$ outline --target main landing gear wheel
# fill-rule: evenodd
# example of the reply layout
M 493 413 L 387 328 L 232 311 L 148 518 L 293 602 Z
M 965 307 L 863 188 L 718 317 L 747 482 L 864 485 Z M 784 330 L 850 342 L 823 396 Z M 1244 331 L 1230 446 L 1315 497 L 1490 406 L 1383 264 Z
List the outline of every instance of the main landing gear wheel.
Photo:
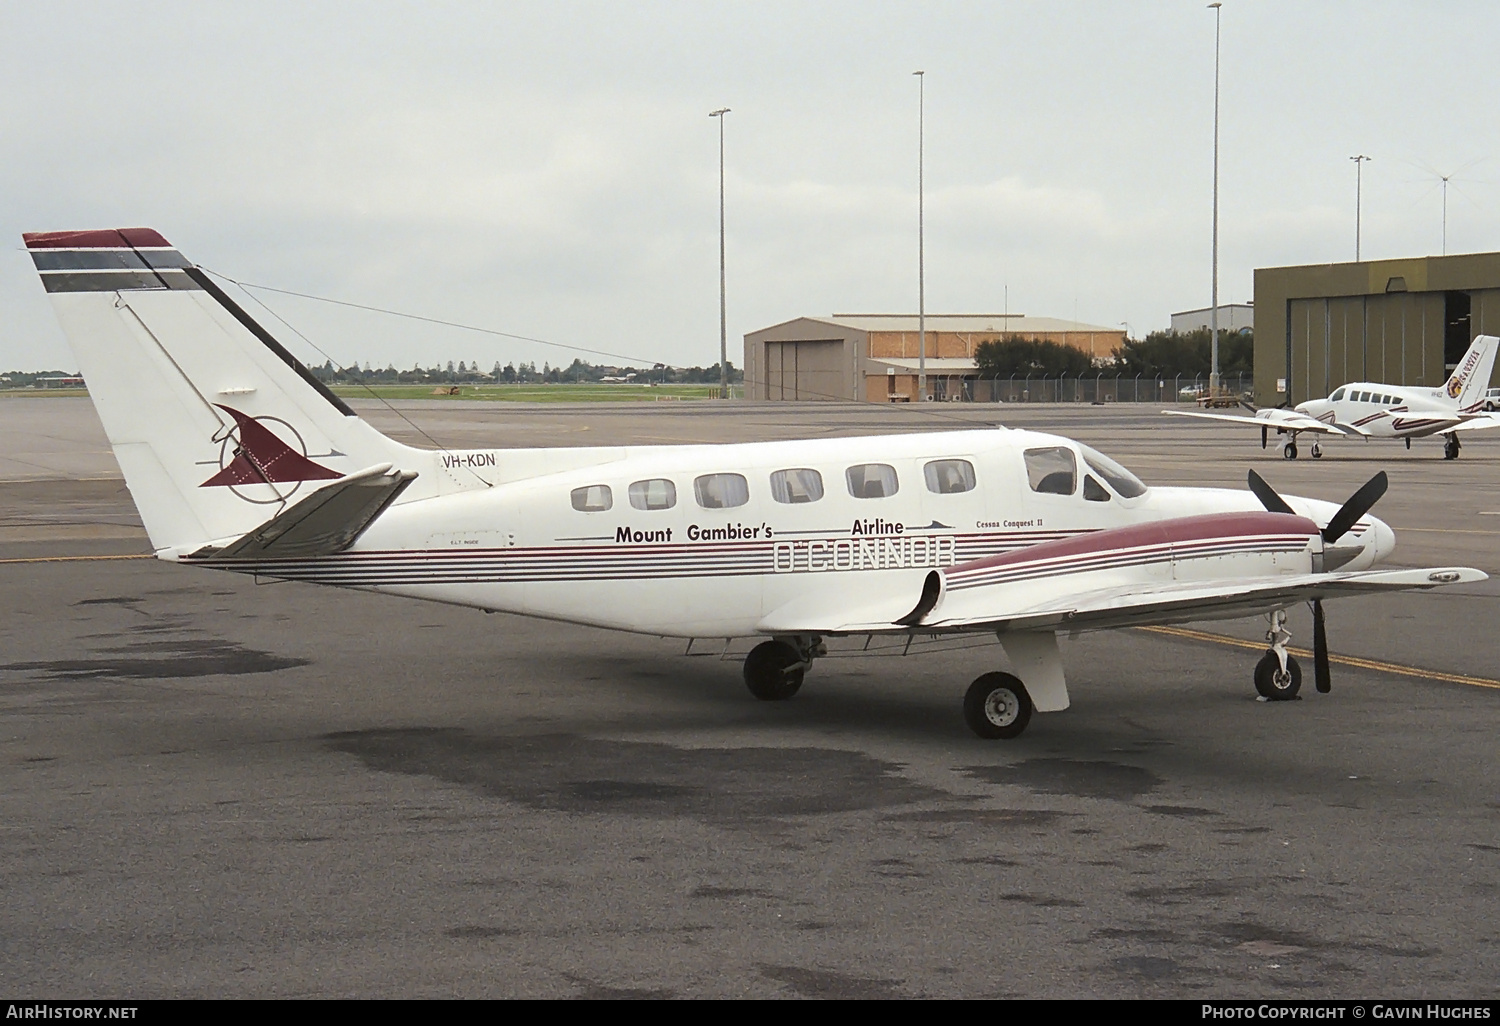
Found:
M 1294 699 L 1300 690 L 1301 676 L 1300 666 L 1293 657 L 1287 656 L 1285 672 L 1281 668 L 1280 660 L 1275 652 L 1268 651 L 1255 667 L 1254 678 L 1255 687 L 1258 694 L 1270 701 L 1284 701 Z
M 1288 441 L 1283 448 L 1283 455 L 1285 459 L 1292 460 L 1297 459 L 1298 453 L 1297 444 L 1293 441 Z
M 1458 458 L 1460 449 L 1460 444 L 1455 434 L 1449 434 L 1445 436 L 1443 455 L 1444 460 L 1454 460 Z
M 993 672 L 981 676 L 972 683 L 965 696 L 964 707 L 965 720 L 972 731 L 982 739 L 1010 739 L 1019 736 L 1027 726 L 1032 713 L 1032 702 L 1022 682 L 1012 675 L 1000 672 Z
M 766 641 L 752 649 L 745 661 L 743 671 L 745 681 L 753 696 L 764 701 L 777 701 L 789 699 L 798 691 L 803 682 L 807 662 L 795 648 L 781 641 Z

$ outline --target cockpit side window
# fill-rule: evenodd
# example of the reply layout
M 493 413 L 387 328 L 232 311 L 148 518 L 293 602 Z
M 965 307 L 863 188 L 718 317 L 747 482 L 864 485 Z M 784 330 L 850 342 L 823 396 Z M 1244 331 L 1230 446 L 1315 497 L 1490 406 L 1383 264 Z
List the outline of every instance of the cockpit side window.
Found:
M 1097 482 L 1091 474 L 1084 474 L 1083 496 L 1086 501 L 1107 502 L 1111 497 L 1107 490 Z
M 1034 492 L 1042 493 L 1072 495 L 1076 487 L 1077 466 L 1073 451 L 1066 447 L 1046 447 L 1026 450 L 1024 454 L 1029 485 Z
M 1101 478 L 1122 498 L 1134 498 L 1144 494 L 1148 487 L 1127 469 L 1112 459 L 1088 446 L 1082 446 L 1081 449 L 1084 460 L 1088 467 Z

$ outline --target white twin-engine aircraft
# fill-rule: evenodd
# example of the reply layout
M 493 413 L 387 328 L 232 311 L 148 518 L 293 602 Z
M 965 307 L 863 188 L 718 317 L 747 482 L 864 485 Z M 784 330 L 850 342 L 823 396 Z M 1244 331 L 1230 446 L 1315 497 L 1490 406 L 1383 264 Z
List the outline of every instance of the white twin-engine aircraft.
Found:
M 1285 459 L 1298 458 L 1297 435 L 1303 431 L 1315 434 L 1310 454 L 1316 459 L 1323 455 L 1317 436 L 1328 435 L 1368 439 L 1403 440 L 1409 450 L 1412 438 L 1440 434 L 1444 437 L 1444 460 L 1457 459 L 1460 449 L 1459 432 L 1500 428 L 1500 418 L 1483 412 L 1500 337 L 1477 335 L 1443 387 L 1430 389 L 1358 381 L 1341 386 L 1325 399 L 1307 400 L 1291 409 L 1261 408 L 1251 417 L 1195 411 L 1167 410 L 1163 413 L 1259 426 L 1262 449 L 1267 447 L 1270 428 L 1289 436 L 1282 449 Z
M 201 567 L 360 589 L 661 636 L 763 639 L 745 659 L 744 678 L 758 699 L 791 698 L 829 636 L 998 633 L 1015 672 L 979 676 L 965 698 L 966 721 L 983 738 L 1016 737 L 1032 716 L 1069 706 L 1056 633 L 1266 614 L 1269 650 L 1254 672 L 1256 688 L 1269 700 L 1295 696 L 1302 672 L 1287 650 L 1286 607 L 1305 600 L 1313 606 L 1317 690 L 1329 690 L 1321 599 L 1483 580 L 1483 572 L 1461 567 L 1372 571 L 1395 547 L 1392 529 L 1367 513 L 1387 485 L 1380 473 L 1343 505 L 1278 495 L 1252 472 L 1249 490 L 1148 487 L 1112 459 L 1064 437 L 1006 429 L 748 444 L 430 451 L 399 445 L 364 423 L 209 278 L 152 230 L 124 229 L 24 235 L 69 340 L 158 558 Z

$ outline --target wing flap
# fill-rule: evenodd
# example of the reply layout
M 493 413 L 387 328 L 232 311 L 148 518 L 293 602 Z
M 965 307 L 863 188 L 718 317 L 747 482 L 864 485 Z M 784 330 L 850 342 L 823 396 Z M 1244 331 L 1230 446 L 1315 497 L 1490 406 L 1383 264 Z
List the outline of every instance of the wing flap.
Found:
M 270 520 L 218 551 L 201 550 L 193 556 L 238 561 L 318 557 L 332 554 L 347 549 L 417 476 L 415 472 L 394 470 L 388 462 L 351 474 L 315 491 L 283 510 Z

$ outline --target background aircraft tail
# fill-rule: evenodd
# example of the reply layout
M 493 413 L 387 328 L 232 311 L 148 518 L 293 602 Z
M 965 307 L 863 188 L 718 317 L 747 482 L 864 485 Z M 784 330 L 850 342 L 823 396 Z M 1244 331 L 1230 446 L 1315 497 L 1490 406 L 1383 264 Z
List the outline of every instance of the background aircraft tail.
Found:
M 1478 335 L 1474 340 L 1441 390 L 1441 394 L 1449 400 L 1455 402 L 1461 413 L 1474 413 L 1482 409 L 1490 383 L 1492 370 L 1500 344 L 1500 339 L 1495 336 Z
M 406 464 L 414 451 L 385 437 L 360 419 L 210 279 L 153 230 L 138 228 L 25 234 L 23 238 L 52 301 L 154 549 L 184 551 L 244 535 L 320 485 L 381 463 Z

